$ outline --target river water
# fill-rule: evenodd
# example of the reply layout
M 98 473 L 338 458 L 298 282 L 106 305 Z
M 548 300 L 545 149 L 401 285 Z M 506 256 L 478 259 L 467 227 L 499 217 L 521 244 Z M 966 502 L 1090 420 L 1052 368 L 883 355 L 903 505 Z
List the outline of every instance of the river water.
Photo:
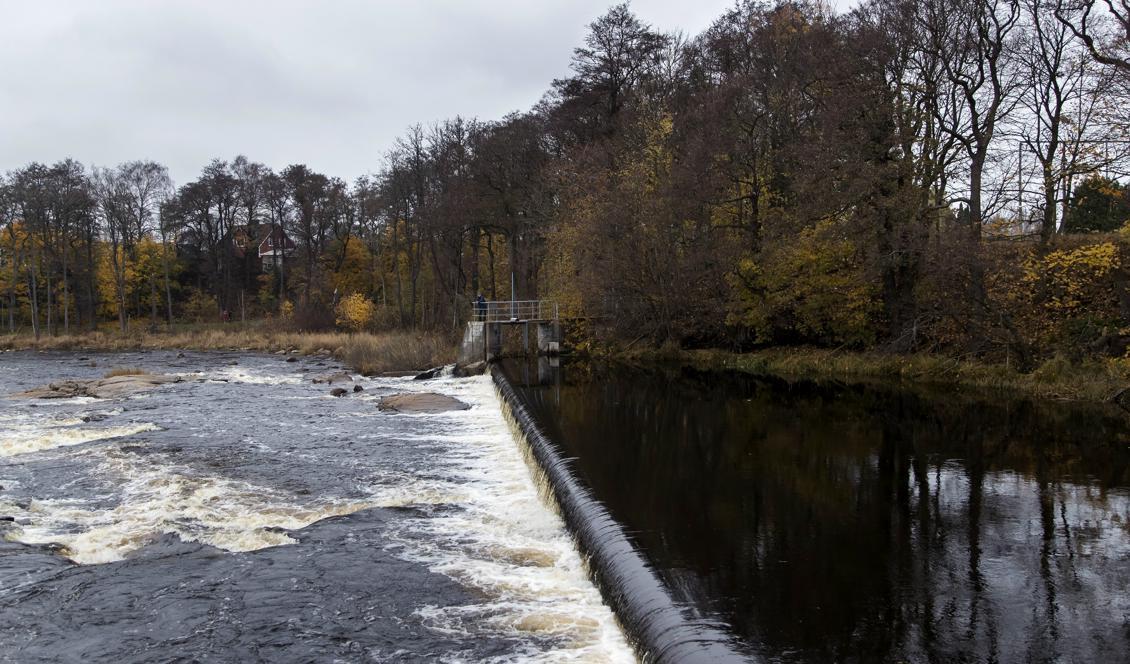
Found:
M 654 566 L 671 595 L 691 613 L 725 628 L 744 648 L 768 660 L 786 662 L 1130 662 L 1130 429 L 1124 416 L 1102 408 L 1019 400 L 955 389 L 913 390 L 890 387 L 797 382 L 680 370 L 646 371 L 575 364 L 556 372 L 541 367 L 510 364 L 506 370 L 544 430 Z
M 634 661 L 631 651 L 587 575 L 560 518 L 543 505 L 504 418 L 489 377 L 419 381 L 354 376 L 365 391 L 336 399 L 309 378 L 337 369 L 331 360 L 232 353 L 38 354 L 0 353 L 0 393 L 6 394 L 66 378 L 96 378 L 118 365 L 181 375 L 185 381 L 116 401 L 0 399 L 0 518 L 0 585 L 0 662 L 265 661 Z M 380 395 L 418 390 L 440 391 L 473 405 L 466 411 L 429 415 L 388 414 L 375 408 Z

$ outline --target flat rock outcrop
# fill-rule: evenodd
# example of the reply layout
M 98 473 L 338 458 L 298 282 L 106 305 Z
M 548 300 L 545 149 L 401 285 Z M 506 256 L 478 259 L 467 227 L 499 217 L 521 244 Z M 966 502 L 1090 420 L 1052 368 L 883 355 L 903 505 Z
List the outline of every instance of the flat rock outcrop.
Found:
M 450 411 L 471 409 L 470 405 L 452 397 L 436 393 L 423 392 L 421 393 L 404 393 L 383 397 L 378 404 L 378 408 L 383 411 L 406 413 L 437 413 Z
M 116 376 L 108 378 L 85 380 L 64 380 L 10 395 L 14 398 L 33 398 L 50 399 L 84 397 L 107 399 L 125 396 L 153 389 L 166 384 L 181 382 L 182 377 L 154 374 L 140 374 Z

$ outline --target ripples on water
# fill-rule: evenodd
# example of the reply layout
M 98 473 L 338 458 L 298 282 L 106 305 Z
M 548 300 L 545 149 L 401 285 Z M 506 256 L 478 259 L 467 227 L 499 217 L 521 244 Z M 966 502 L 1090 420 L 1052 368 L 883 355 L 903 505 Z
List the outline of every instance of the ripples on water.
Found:
M 0 401 L 0 516 L 10 516 L 0 548 L 0 654 L 4 661 L 200 659 L 316 659 L 633 661 L 630 651 L 585 571 L 558 517 L 541 504 L 487 378 L 431 380 L 359 379 L 366 391 L 338 399 L 308 378 L 335 368 L 308 360 L 286 364 L 281 357 L 196 354 L 181 359 L 167 353 L 91 356 L 97 367 L 73 354 L 0 354 L 0 391 L 7 393 L 64 378 L 98 377 L 111 366 L 141 366 L 153 372 L 183 374 L 187 381 L 123 400 Z M 396 415 L 378 412 L 375 401 L 383 394 L 423 389 L 442 392 L 472 404 L 472 410 L 434 415 Z

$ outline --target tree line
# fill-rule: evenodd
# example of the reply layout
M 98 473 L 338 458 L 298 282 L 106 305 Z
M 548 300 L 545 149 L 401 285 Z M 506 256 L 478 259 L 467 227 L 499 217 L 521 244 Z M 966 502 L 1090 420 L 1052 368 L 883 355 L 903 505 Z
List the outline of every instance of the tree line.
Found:
M 459 118 L 406 130 L 375 173 L 350 183 L 297 164 L 278 171 L 244 157 L 212 161 L 194 181 L 175 188 L 163 165 L 144 161 L 88 170 L 73 160 L 12 170 L 0 183 L 0 285 L 7 328 L 55 334 L 113 319 L 123 330 L 134 320 L 156 327 L 180 318 L 216 319 L 220 313 L 281 316 L 305 328 L 330 326 L 344 297 L 367 303 L 357 327 L 450 329 L 468 317 L 470 299 L 551 298 L 582 321 L 593 338 L 741 348 L 782 343 L 956 351 L 1002 358 L 1027 366 L 1052 353 L 1124 352 L 1129 302 L 1124 224 L 1130 215 L 1124 179 L 1130 141 L 1130 54 L 1126 3 L 1066 0 L 872 0 L 841 16 L 819 2 L 766 3 L 742 0 L 699 35 L 657 32 L 622 3 L 595 20 L 572 58 L 570 75 L 555 81 L 534 108 L 492 122 Z M 279 231 L 291 242 L 270 262 L 260 261 L 258 246 Z

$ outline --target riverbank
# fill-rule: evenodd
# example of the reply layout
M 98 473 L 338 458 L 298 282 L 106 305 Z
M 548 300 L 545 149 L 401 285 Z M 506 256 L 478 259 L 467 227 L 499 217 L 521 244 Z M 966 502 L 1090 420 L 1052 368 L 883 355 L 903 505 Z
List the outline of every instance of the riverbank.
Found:
M 98 351 L 167 350 L 232 350 L 266 352 L 293 352 L 304 355 L 329 354 L 358 372 L 369 375 L 386 372 L 420 370 L 453 362 L 455 354 L 455 343 L 444 336 L 430 333 L 396 332 L 379 333 L 303 332 L 280 330 L 261 322 L 244 325 L 194 326 L 153 333 L 138 331 L 124 333 L 102 330 L 69 335 L 43 336 L 37 341 L 32 335 L 0 335 L 0 350 L 75 350 Z
M 1094 402 L 1108 402 L 1121 390 L 1130 386 L 1130 359 L 1121 358 L 1075 362 L 1059 357 L 1046 361 L 1031 373 L 1021 373 L 1008 366 L 929 354 L 901 355 L 885 353 L 806 348 L 776 348 L 746 353 L 737 353 L 718 350 L 672 350 L 654 349 L 612 353 L 612 358 L 632 364 L 672 363 L 705 370 L 734 370 L 754 374 L 781 376 L 789 378 L 904 381 L 922 384 L 963 386 L 1020 393 L 1037 398 Z

